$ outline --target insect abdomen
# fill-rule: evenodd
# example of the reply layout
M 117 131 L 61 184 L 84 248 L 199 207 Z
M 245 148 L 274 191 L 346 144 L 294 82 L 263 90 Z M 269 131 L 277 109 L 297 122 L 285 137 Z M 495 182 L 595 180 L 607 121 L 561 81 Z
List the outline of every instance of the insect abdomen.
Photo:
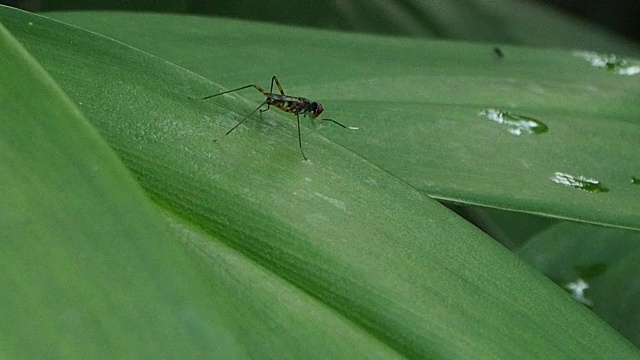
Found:
M 272 96 L 268 97 L 266 101 L 268 105 L 274 106 L 278 108 L 283 111 L 295 114 L 303 114 L 309 111 L 309 103 L 306 99 L 289 97 L 280 97 Z

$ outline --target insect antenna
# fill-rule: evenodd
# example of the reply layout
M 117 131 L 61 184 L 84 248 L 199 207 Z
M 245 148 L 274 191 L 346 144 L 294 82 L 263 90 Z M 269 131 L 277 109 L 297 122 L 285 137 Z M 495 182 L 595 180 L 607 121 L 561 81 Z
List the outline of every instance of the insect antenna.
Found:
M 338 121 L 332 119 L 322 118 L 319 120 L 332 122 L 346 129 L 357 130 L 360 128 L 356 127 L 347 126 L 338 122 Z

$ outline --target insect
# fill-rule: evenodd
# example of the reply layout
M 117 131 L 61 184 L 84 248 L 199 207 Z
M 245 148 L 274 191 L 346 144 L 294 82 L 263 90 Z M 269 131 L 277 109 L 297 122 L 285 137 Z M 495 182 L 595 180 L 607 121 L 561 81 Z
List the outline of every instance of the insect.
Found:
M 272 76 L 271 87 L 269 93 L 257 85 L 251 84 L 234 89 L 201 98 L 190 98 L 196 100 L 204 100 L 252 87 L 267 97 L 257 108 L 247 115 L 237 124 L 230 129 L 222 136 L 214 141 L 219 140 L 233 131 L 252 115 L 259 110 L 261 114 L 269 109 L 271 105 L 283 111 L 296 115 L 299 143 L 300 150 L 304 159 L 308 160 L 304 153 L 301 140 L 300 122 L 299 115 L 308 116 L 312 119 L 316 119 L 324 112 L 324 108 L 320 103 L 301 97 L 287 96 L 276 76 Z M 357 130 L 358 128 L 344 125 L 337 121 L 332 119 L 323 118 L 318 120 L 332 122 L 346 129 Z M 279 94 L 273 93 L 274 82 L 279 91 Z M 267 105 L 267 109 L 262 109 L 263 105 Z

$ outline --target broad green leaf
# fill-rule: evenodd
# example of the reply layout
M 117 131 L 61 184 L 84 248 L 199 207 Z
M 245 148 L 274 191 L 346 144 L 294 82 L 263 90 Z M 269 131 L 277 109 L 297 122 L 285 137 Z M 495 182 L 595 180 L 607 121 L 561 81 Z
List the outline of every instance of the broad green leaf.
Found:
M 110 358 L 114 357 L 197 358 L 280 358 L 284 356 L 303 358 L 399 357 L 398 353 L 331 308 L 185 221 L 153 205 L 110 149 L 50 78 L 0 25 L 0 169 L 0 236 L 2 240 L 0 314 L 0 354 L 7 358 Z
M 202 357 L 229 358 L 294 356 L 303 358 L 324 357 L 399 357 L 395 351 L 332 309 L 184 221 L 153 206 L 104 142 L 61 91 L 6 31 L 0 26 L 0 122 L 3 130 L 0 137 L 0 195 L 0 237 L 3 241 L 2 266 L 0 353 L 6 358 L 79 357 Z M 203 280 L 196 258 L 202 258 L 207 282 Z M 187 257 L 182 241 L 198 257 Z
M 636 150 L 640 133 L 640 75 L 622 75 L 590 64 L 581 52 L 503 47 L 504 59 L 496 58 L 492 46 L 341 34 L 225 20 L 161 16 L 98 14 L 80 14 L 75 16 L 81 24 L 95 23 L 91 27 L 180 65 L 230 88 L 252 83 L 267 87 L 272 74 L 278 74 L 288 94 L 306 96 L 323 103 L 327 116 L 361 129 L 356 132 L 330 128 L 324 132 L 330 138 L 435 198 L 607 225 L 640 229 L 640 186 L 631 183 L 632 177 L 640 177 L 640 156 Z M 549 131 L 538 135 L 513 135 L 508 127 L 479 114 L 486 109 L 498 109 L 542 121 Z M 555 183 L 551 179 L 556 172 L 600 181 L 610 192 L 590 193 Z M 261 98 L 261 94 L 240 93 L 254 101 L 244 107 L 243 113 L 249 113 Z M 158 43 L 144 34 L 161 32 L 163 41 Z M 216 93 L 218 88 L 198 90 L 197 94 Z M 224 101 L 211 99 L 211 106 L 226 106 Z M 245 144 L 235 140 L 239 152 Z
M 395 355 L 420 358 L 604 358 L 637 358 L 638 350 L 550 282 L 465 221 L 405 183 L 349 151 L 305 129 L 303 141 L 311 162 L 302 161 L 297 148 L 297 134 L 290 118 L 273 111 L 263 114 L 263 121 L 250 121 L 222 141 L 212 142 L 255 105 L 231 95 L 217 102 L 194 102 L 186 97 L 215 89 L 214 84 L 165 61 L 105 38 L 41 17 L 0 7 L 0 19 L 61 85 L 135 175 L 139 182 L 165 210 L 160 211 L 194 255 L 193 266 L 211 274 L 212 301 L 223 310 L 225 331 L 207 335 L 225 340 L 221 351 L 239 356 L 281 357 L 389 357 Z

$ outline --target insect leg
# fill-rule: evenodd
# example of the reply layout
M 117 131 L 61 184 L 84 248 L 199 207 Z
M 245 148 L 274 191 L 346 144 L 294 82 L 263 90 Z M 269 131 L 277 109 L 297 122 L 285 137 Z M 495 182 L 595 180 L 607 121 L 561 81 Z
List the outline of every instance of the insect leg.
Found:
M 271 80 L 270 93 L 273 93 L 273 89 L 274 81 L 276 78 L 276 76 L 273 76 Z
M 332 122 L 346 129 L 354 130 L 358 130 L 360 128 L 356 127 L 353 127 L 344 125 L 332 119 L 322 118 L 319 120 Z
M 253 84 L 251 84 L 245 86 L 215 94 L 207 96 L 200 98 L 196 98 L 189 96 L 190 99 L 197 100 L 204 100 L 215 97 L 225 94 L 229 93 L 234 92 L 248 88 L 253 87 L 260 92 L 265 95 L 267 94 L 265 90 L 258 86 Z
M 273 76 L 271 81 L 270 92 L 272 95 L 273 91 L 274 82 L 276 82 L 280 91 L 283 96 L 285 95 L 276 77 L 277 76 Z M 262 108 L 260 111 L 261 115 L 264 112 L 268 111 L 270 108 L 270 104 L 267 104 L 267 108 L 263 110 Z
M 299 145 L 303 158 L 308 161 L 308 159 L 305 155 L 302 147 L 301 138 L 301 134 L 300 125 L 299 116 L 300 115 L 296 114 L 297 120 L 297 124 L 299 141 Z
M 270 105 L 268 104 L 267 103 L 267 108 L 265 109 L 260 109 L 260 114 L 261 114 L 269 110 L 270 109 Z
M 217 139 L 214 140 L 214 143 L 215 142 L 221 139 L 230 133 L 243 123 L 246 120 L 263 106 L 266 102 L 266 101 L 262 103 L 258 106 L 258 107 L 246 116 L 239 122 L 229 130 L 222 136 Z
M 276 85 L 280 92 L 282 96 L 286 96 L 286 95 L 283 89 L 276 76 L 274 76 L 272 77 L 271 88 L 271 92 L 273 92 L 273 83 L 275 82 Z
M 269 98 L 267 95 L 267 100 L 264 100 L 266 101 L 262 104 L 266 103 L 267 104 L 267 108 L 265 109 L 260 109 L 260 114 L 263 115 L 261 114 L 269 110 L 270 109 Z M 273 86 L 273 81 L 271 86 L 272 88 Z

